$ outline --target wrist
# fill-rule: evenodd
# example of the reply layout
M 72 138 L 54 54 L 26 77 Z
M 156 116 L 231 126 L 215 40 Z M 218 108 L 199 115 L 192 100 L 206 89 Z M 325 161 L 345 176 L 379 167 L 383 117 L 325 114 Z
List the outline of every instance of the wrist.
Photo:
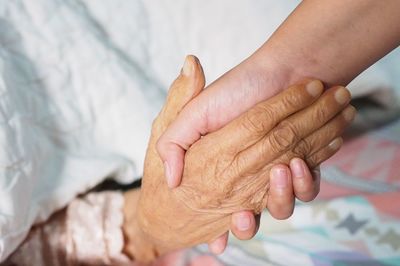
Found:
M 123 230 L 124 240 L 124 247 L 123 252 L 127 255 L 132 259 L 137 260 L 143 262 L 148 262 L 152 261 L 157 257 L 158 253 L 156 250 L 155 245 L 149 240 L 151 239 L 141 227 L 139 220 L 138 203 L 139 202 L 140 190 L 138 189 L 128 191 L 128 192 L 124 194 L 124 210 L 123 208 L 124 216 Z
M 261 54 L 257 52 L 244 61 L 239 67 L 241 67 L 246 76 L 249 88 L 257 91 L 259 100 L 262 101 L 267 99 L 279 93 L 287 88 L 291 85 L 305 78 L 294 68 L 278 58 L 274 53 L 266 54 Z
M 308 78 L 321 80 L 326 83 L 330 83 L 331 78 L 330 73 L 334 72 L 334 67 L 330 66 L 328 62 L 323 65 L 317 58 L 318 51 L 311 52 L 309 51 L 303 51 L 299 53 L 294 53 L 292 45 L 286 44 L 284 40 L 278 43 L 279 38 L 271 38 L 258 50 L 248 59 L 254 64 L 259 77 L 266 74 L 272 77 L 273 75 L 275 84 L 276 90 L 281 91 Z M 330 71 L 326 69 L 330 67 Z

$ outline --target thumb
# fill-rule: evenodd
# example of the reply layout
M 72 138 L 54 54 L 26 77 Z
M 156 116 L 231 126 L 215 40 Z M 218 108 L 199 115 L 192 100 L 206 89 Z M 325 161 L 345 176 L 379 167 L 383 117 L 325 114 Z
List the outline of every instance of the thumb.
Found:
M 186 58 L 180 74 L 173 82 L 169 89 L 166 101 L 162 109 L 153 123 L 152 134 L 152 139 L 158 139 L 172 122 L 174 121 L 185 105 L 198 95 L 203 90 L 205 82 L 204 74 L 199 60 L 194 55 L 188 55 Z
M 204 74 L 201 65 L 199 61 L 196 57 L 192 55 L 188 55 L 185 60 L 181 73 L 178 77 L 172 84 L 170 87 L 165 104 L 157 118 L 159 122 L 165 125 L 164 131 L 169 124 L 176 119 L 179 113 L 184 107 L 184 106 L 194 98 L 203 90 L 205 82 Z
M 164 163 L 168 187 L 173 188 L 179 185 L 183 170 L 185 152 L 191 143 L 195 142 L 200 136 L 194 138 L 189 136 L 196 127 L 196 120 L 191 118 L 188 119 L 182 110 L 185 106 L 190 104 L 192 100 L 199 94 L 204 87 L 205 81 L 204 74 L 200 63 L 196 57 L 189 55 L 186 58 L 181 75 L 184 79 L 178 78 L 171 86 L 168 95 L 166 103 L 156 120 L 156 127 L 160 133 L 155 135 L 161 135 L 157 142 L 156 147 L 160 157 Z M 189 120 L 193 122 L 187 124 L 184 122 Z M 186 140 L 190 144 L 185 145 Z

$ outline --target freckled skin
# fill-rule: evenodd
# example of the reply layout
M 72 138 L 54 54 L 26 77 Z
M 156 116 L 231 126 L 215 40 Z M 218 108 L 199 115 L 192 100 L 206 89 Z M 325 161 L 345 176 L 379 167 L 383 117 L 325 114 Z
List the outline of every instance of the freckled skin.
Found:
M 136 191 L 126 193 L 125 219 L 124 228 L 126 243 L 125 252 L 136 259 L 149 262 L 158 256 L 170 251 L 212 241 L 229 229 L 232 213 L 242 210 L 253 210 L 257 215 L 267 206 L 269 183 L 269 169 L 277 163 L 289 164 L 290 159 L 296 157 L 303 158 L 310 167 L 314 167 L 334 154 L 336 150 L 326 150 L 322 153 L 317 153 L 329 144 L 331 140 L 339 136 L 350 121 L 343 118 L 342 111 L 349 108 L 348 103 L 350 96 L 347 91 L 348 101 L 344 104 L 339 104 L 334 97 L 335 92 L 342 88 L 333 88 L 322 94 L 322 84 L 318 96 L 312 96 L 307 92 L 305 84 L 295 85 L 278 95 L 256 106 L 221 129 L 205 136 L 190 147 L 186 153 L 184 172 L 181 184 L 178 188 L 169 189 L 165 181 L 163 164 L 156 150 L 156 143 L 159 137 L 175 118 L 184 105 L 197 95 L 205 84 L 201 69 L 198 65 L 194 67 L 195 73 L 189 77 L 181 74 L 171 87 L 166 104 L 153 124 L 152 133 L 145 160 L 144 173 L 140 194 Z M 316 121 L 312 121 L 316 115 L 321 115 Z M 199 64 L 196 60 L 192 64 Z

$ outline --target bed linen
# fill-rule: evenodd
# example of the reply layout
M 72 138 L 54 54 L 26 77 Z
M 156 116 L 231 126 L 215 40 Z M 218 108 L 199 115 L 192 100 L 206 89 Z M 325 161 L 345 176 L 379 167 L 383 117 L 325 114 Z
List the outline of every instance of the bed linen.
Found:
M 159 109 L 165 96 L 165 91 L 178 72 L 186 54 L 197 54 L 201 60 L 208 80 L 212 81 L 246 57 L 264 41 L 293 9 L 299 1 L 237 1 L 222 0 L 217 2 L 210 0 L 199 1 L 169 0 L 139 1 L 111 0 L 94 1 L 88 0 L 0 0 L 0 146 L 2 151 L 0 155 L 0 263 L 25 239 L 32 225 L 45 221 L 52 213 L 64 207 L 79 194 L 83 193 L 109 177 L 123 183 L 128 183 L 140 177 L 152 119 Z M 374 94 L 377 90 L 391 91 L 399 86 L 399 52 L 395 52 L 365 72 L 350 87 L 355 94 L 364 93 Z M 377 97 L 384 104 L 390 106 L 397 97 L 380 97 L 380 92 Z

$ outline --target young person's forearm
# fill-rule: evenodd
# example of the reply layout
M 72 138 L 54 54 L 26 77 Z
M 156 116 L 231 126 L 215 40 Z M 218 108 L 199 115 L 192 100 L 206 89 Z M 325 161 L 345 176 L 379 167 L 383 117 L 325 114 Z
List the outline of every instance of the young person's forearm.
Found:
M 360 73 L 400 44 L 400 1 L 394 0 L 377 1 L 373 0 L 306 0 L 301 3 L 265 44 L 247 60 L 248 62 L 270 70 L 272 60 L 278 67 L 278 71 L 284 71 L 289 78 L 288 82 L 293 83 L 304 77 L 311 77 L 321 79 L 329 85 L 337 84 L 346 85 Z
M 206 131 L 212 131 L 217 129 L 253 106 L 257 103 L 269 98 L 291 85 L 299 82 L 305 78 L 315 78 L 323 81 L 327 86 L 338 85 L 346 85 L 360 73 L 400 44 L 400 17 L 398 13 L 400 9 L 400 0 L 377 1 L 373 0 L 304 0 L 281 25 L 265 44 L 252 55 L 240 64 L 222 76 L 208 87 L 198 105 L 206 108 L 207 126 Z M 229 108 L 231 104 L 235 104 L 235 108 Z M 226 113 L 225 109 L 231 110 Z

